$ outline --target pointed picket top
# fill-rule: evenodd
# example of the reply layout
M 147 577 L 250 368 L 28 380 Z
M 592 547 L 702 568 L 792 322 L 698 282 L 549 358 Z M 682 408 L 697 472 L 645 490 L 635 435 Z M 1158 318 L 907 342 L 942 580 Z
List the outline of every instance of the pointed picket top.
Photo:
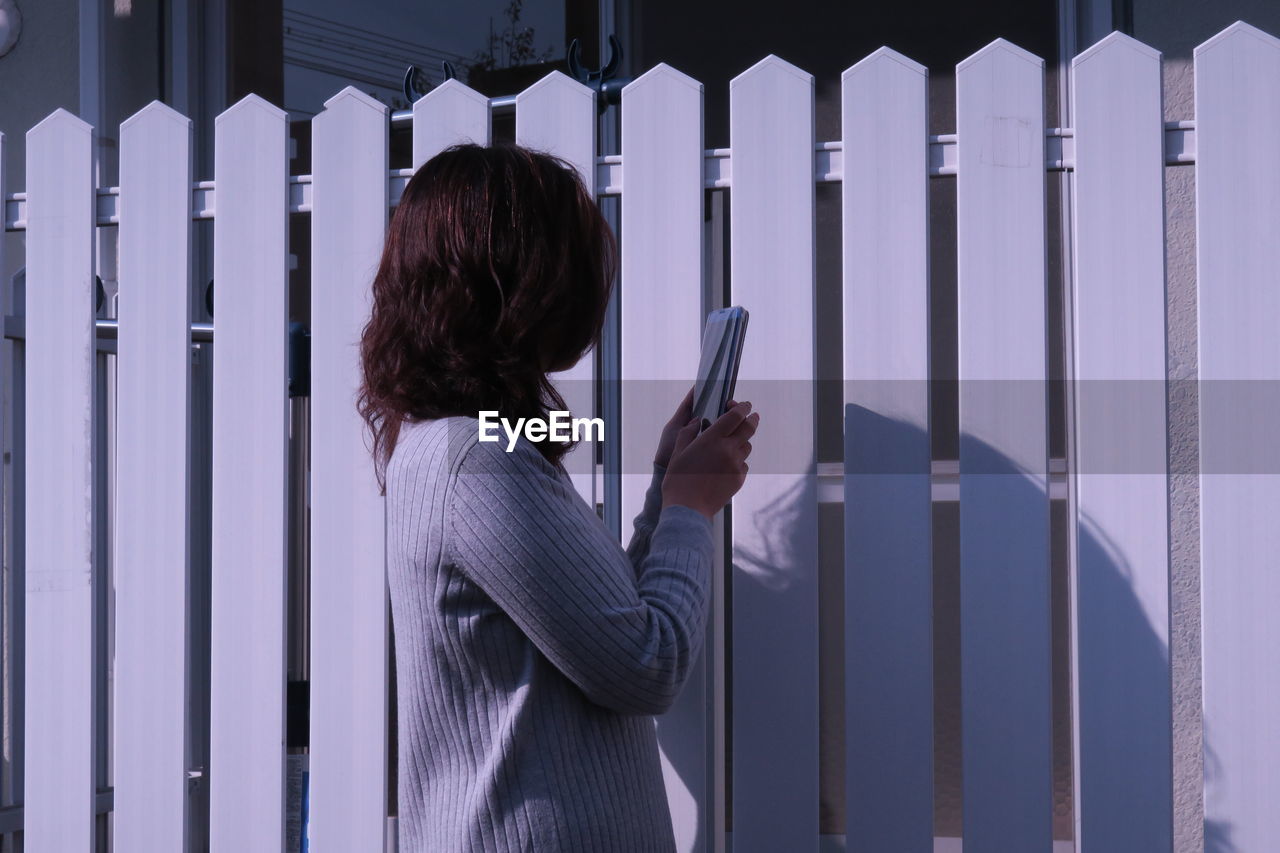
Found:
M 191 127 L 191 120 L 187 117 L 161 101 L 153 100 L 147 105 L 133 114 L 120 124 L 122 133 L 136 125 L 148 126 L 160 126 L 166 123 L 171 123 L 184 127 Z
M 347 86 L 324 102 L 324 111 L 336 110 L 348 104 L 360 107 L 383 114 L 388 111 L 387 105 L 365 92 L 353 86 Z
M 957 64 L 956 69 L 957 73 L 985 58 L 998 54 L 1004 54 L 1039 68 L 1044 69 L 1044 59 L 1014 44 L 1003 38 L 997 38 Z
M 928 77 L 928 71 L 926 67 L 893 49 L 886 46 L 882 46 L 845 70 L 841 76 L 842 83 L 870 68 L 880 67 L 889 62 L 895 63 L 912 72 L 924 77 Z
M 1160 51 L 1119 31 L 1114 31 L 1109 34 L 1076 56 L 1072 62 L 1072 68 L 1077 67 L 1098 54 L 1107 53 L 1115 54 L 1121 51 L 1130 52 L 1158 61 L 1161 57 Z
M 87 134 L 92 134 L 92 126 L 64 108 L 58 108 L 51 113 L 27 132 L 26 136 L 29 141 L 39 139 L 42 135 L 57 133 L 68 133 L 77 131 Z
M 487 96 L 469 87 L 455 78 L 450 78 L 431 90 L 414 102 L 413 108 L 415 115 L 421 107 L 432 105 L 442 102 L 462 104 L 468 105 L 475 109 L 484 108 L 487 112 L 489 105 L 489 100 Z
M 518 117 L 520 108 L 529 104 L 546 98 L 569 97 L 579 97 L 589 100 L 594 107 L 596 94 L 594 90 L 557 70 L 553 70 L 518 94 L 516 98 Z
M 1222 44 L 1246 38 L 1252 38 L 1274 49 L 1280 49 L 1280 40 L 1268 33 L 1241 20 L 1237 20 L 1193 49 L 1193 59 L 1197 58 Z
M 765 75 L 789 74 L 811 86 L 813 82 L 813 75 L 773 54 L 769 54 L 744 71 L 732 78 L 729 85 L 731 90 L 740 83 Z
M 517 110 L 528 100 L 559 92 L 575 94 L 585 98 L 589 98 L 594 102 L 595 94 L 594 90 L 557 70 L 553 70 L 546 75 L 528 87 L 517 95 Z
M 255 94 L 250 94 L 225 110 L 215 118 L 215 127 L 221 125 L 224 120 L 232 122 L 239 121 L 241 116 L 248 116 L 256 113 L 264 117 L 276 119 L 283 123 L 287 120 L 287 113 L 275 105 Z
M 516 141 L 521 145 L 559 155 L 574 164 L 585 184 L 594 191 L 595 183 L 595 134 L 597 125 L 596 92 L 559 71 L 552 71 L 516 96 Z
M 413 106 L 413 165 L 415 169 L 439 152 L 453 144 L 470 142 L 484 146 L 490 145 L 491 136 L 489 98 L 455 79 L 449 79 L 418 99 Z
M 703 83 L 685 74 L 667 63 L 661 62 L 630 82 L 623 88 L 622 92 L 624 99 L 629 91 L 652 85 L 657 85 L 669 81 L 674 84 L 679 84 L 699 92 L 703 92 Z

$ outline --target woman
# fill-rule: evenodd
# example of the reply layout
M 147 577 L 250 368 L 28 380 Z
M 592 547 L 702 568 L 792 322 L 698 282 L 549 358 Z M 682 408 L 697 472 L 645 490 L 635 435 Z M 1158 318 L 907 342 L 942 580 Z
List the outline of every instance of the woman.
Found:
M 669 709 L 701 647 L 708 610 L 713 517 L 741 486 L 759 416 L 742 402 L 699 435 L 688 393 L 661 435 L 643 508 L 625 551 L 574 489 L 561 461 L 571 442 L 480 442 L 478 412 L 492 411 L 511 422 L 566 409 L 547 373 L 569 368 L 598 341 L 616 265 L 615 237 L 571 166 L 557 158 L 513 145 L 459 145 L 429 160 L 410 180 L 392 221 L 373 287 L 373 309 L 361 342 L 364 377 L 358 405 L 374 434 L 374 463 L 387 500 L 389 580 L 396 652 L 400 845 L 405 853 L 452 851 L 671 851 L 674 844 L 652 717 Z

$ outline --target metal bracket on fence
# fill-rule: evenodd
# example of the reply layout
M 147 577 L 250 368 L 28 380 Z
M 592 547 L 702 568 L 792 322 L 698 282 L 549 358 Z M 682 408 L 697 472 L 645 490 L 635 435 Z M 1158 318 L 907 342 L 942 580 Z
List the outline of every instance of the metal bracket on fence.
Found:
M 572 40 L 567 51 L 565 60 L 569 76 L 596 91 L 598 111 L 602 113 L 611 105 L 620 105 L 622 89 L 630 82 L 630 78 L 616 76 L 622 62 L 623 52 L 620 40 L 611 33 L 608 38 L 609 58 L 602 67 L 595 69 L 585 68 L 581 62 L 581 47 L 578 38 Z M 405 71 L 403 89 L 406 99 L 412 104 L 434 88 L 423 69 L 411 64 Z M 516 95 L 504 95 L 489 98 L 489 106 L 494 115 L 500 115 L 515 111 Z M 412 122 L 412 109 L 395 111 L 390 118 L 393 125 Z M 441 62 L 443 81 L 457 78 L 456 68 L 446 60 Z
M 587 69 L 581 65 L 581 47 L 578 39 L 573 39 L 568 50 L 566 60 L 571 76 L 580 82 L 594 89 L 597 93 L 597 104 L 599 112 L 603 113 L 610 104 L 620 104 L 622 89 L 630 82 L 629 78 L 615 77 L 621 65 L 623 56 L 622 46 L 616 35 L 610 34 L 608 38 L 609 48 L 609 58 L 600 69 Z
M 433 86 L 422 69 L 415 65 L 410 65 L 406 71 L 403 84 L 403 90 L 406 98 L 410 104 L 414 103 L 429 92 Z M 446 60 L 442 60 L 441 64 L 444 81 L 457 78 L 456 71 L 451 63 Z

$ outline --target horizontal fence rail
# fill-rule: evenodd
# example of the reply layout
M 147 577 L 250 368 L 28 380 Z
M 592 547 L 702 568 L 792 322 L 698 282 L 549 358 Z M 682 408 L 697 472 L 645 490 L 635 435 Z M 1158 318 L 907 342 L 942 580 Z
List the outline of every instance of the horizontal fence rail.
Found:
M 1195 164 L 1195 129 L 1192 121 L 1165 122 L 1165 166 L 1191 165 Z M 1046 131 L 1046 171 L 1072 171 L 1076 168 L 1073 129 L 1051 128 Z M 951 177 L 957 174 L 956 156 L 957 142 L 955 134 L 928 135 L 928 173 L 930 177 Z M 731 186 L 732 148 L 703 149 L 702 186 L 707 189 L 725 189 Z M 815 147 L 815 180 L 819 183 L 842 183 L 845 166 L 841 141 L 818 143 Z M 597 197 L 622 196 L 622 157 L 618 155 L 595 156 Z M 191 184 L 191 217 L 196 220 L 214 219 L 214 181 L 198 181 Z M 289 212 L 308 213 L 312 210 L 311 175 L 289 177 Z M 96 219 L 97 225 L 114 225 L 119 223 L 119 188 L 97 189 Z M 6 231 L 26 230 L 26 193 L 5 195 L 4 226 Z M 388 170 L 389 193 L 393 204 L 397 203 L 413 169 Z
M 999 38 L 956 66 L 955 133 L 929 134 L 929 69 L 886 46 L 840 75 L 841 140 L 816 140 L 814 76 L 771 54 L 731 80 L 728 148 L 706 149 L 704 84 L 662 63 L 622 89 L 621 153 L 598 156 L 596 93 L 557 71 L 509 99 L 491 99 L 452 79 L 398 114 L 353 87 L 336 94 L 313 120 L 312 175 L 289 176 L 287 114 L 251 95 L 216 119 L 213 180 L 194 181 L 191 120 L 155 102 L 122 126 L 120 187 L 94 186 L 92 127 L 60 109 L 27 134 L 26 188 L 0 187 L 3 230 L 24 232 L 24 291 L 7 281 L 3 332 L 22 434 L 7 536 L 20 532 L 11 585 L 23 602 L 3 683 L 19 713 L 20 801 L 0 809 L 0 835 L 20 831 L 28 853 L 89 851 L 109 809 L 116 851 L 279 851 L 295 829 L 286 756 L 291 484 L 306 477 L 308 613 L 310 842 L 312 851 L 393 849 L 389 622 L 384 511 L 355 404 L 359 339 L 389 216 L 415 170 L 388 168 L 391 124 L 412 125 L 414 169 L 457 141 L 492 142 L 492 114 L 514 110 L 516 141 L 563 157 L 597 198 L 621 197 L 620 333 L 554 380 L 576 415 L 617 419 L 620 451 L 597 464 L 586 445 L 565 460 L 581 498 L 629 520 L 640 511 L 656 437 L 677 398 L 656 400 L 652 388 L 689 382 L 707 310 L 742 303 L 753 315 L 737 393 L 765 412 L 747 481 L 728 514 L 709 637 L 676 704 L 655 725 L 678 850 L 683 852 L 818 850 L 822 808 L 843 812 L 846 849 L 926 853 L 960 843 L 934 828 L 942 795 L 961 800 L 959 834 L 967 851 L 1172 850 L 1175 813 L 1170 609 L 1171 486 L 1164 169 L 1194 165 L 1199 351 L 1205 849 L 1251 853 L 1274 845 L 1280 770 L 1276 541 L 1280 473 L 1246 467 L 1274 433 L 1280 253 L 1280 40 L 1239 21 L 1195 49 L 1195 116 L 1164 121 L 1160 53 L 1115 32 L 1070 63 L 1072 128 L 1047 127 L 1043 59 Z M 310 419 L 290 419 L 288 306 L 291 214 L 310 214 Z M 955 178 L 956 319 L 944 330 L 934 309 L 937 260 L 929 179 Z M 958 459 L 932 459 L 937 346 L 953 347 L 958 374 Z M 839 184 L 839 293 L 821 294 L 819 184 Z M 196 228 L 210 219 L 218 322 L 191 322 Z M 211 438 L 197 446 L 190 345 L 214 342 Z M 1073 826 L 1055 821 L 1060 688 L 1069 688 Z M 119 239 L 117 317 L 94 312 L 96 240 Z M 1055 355 L 1065 366 L 1067 459 L 1049 456 Z M 820 406 L 840 405 L 844 461 L 817 460 Z M 93 485 L 106 465 L 94 432 L 105 421 L 114 432 L 115 469 L 109 516 Z M 192 458 L 212 459 L 212 516 L 192 517 Z M 1060 242 L 1069 254 L 1062 329 L 1052 330 L 1051 255 Z M 211 678 L 204 686 L 191 664 L 196 607 L 208 610 Z M 209 601 L 193 581 L 193 530 L 211 527 Z M 97 351 L 114 355 L 119 388 L 112 413 L 93 372 Z M 102 583 L 114 589 L 111 677 L 94 662 L 106 657 Z M 824 307 L 839 304 L 840 348 L 819 349 Z M 1060 234 L 1050 234 L 1049 180 L 1070 200 Z M 958 790 L 943 792 L 942 748 L 961 753 Z M 208 839 L 193 823 L 193 781 L 208 789 Z M 1055 637 L 1069 633 L 1069 683 L 1055 683 Z M 936 689 L 956 684 L 954 727 L 943 725 Z M 840 394 L 819 394 L 827 358 L 839 359 Z M 306 462 L 290 461 L 291 430 L 308 423 Z M 110 741 L 95 733 L 95 713 L 111 687 Z M 110 574 L 93 542 L 111 517 Z M 190 766 L 197 736 L 208 737 L 209 766 Z M 109 746 L 114 757 L 110 790 L 97 777 Z M 1062 557 L 1068 583 L 1056 590 L 1054 560 Z M 843 551 L 819 534 L 835 523 Z M 936 535 L 951 518 L 956 539 Z

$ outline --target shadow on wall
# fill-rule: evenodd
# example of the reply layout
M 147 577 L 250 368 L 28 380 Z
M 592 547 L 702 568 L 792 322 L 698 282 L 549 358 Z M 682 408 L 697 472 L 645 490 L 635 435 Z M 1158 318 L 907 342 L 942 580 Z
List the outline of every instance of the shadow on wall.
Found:
M 1109 535 L 1086 516 L 1079 532 L 1079 565 L 1090 567 L 1090 600 L 1106 603 L 1106 611 L 1083 627 L 1078 644 L 1079 664 L 1108 685 L 1096 695 L 1085 697 L 1085 711 L 1109 722 L 1081 754 L 1081 772 L 1091 779 L 1090 795 L 1103 805 L 1092 815 L 1085 806 L 1082 835 L 1104 831 L 1116 841 L 1117 849 L 1172 849 L 1172 778 L 1152 779 L 1145 769 L 1168 761 L 1172 740 L 1170 664 L 1167 642 L 1153 630 L 1134 586 L 1132 568 Z M 815 477 L 799 479 L 756 515 L 762 521 L 758 549 L 740 549 L 732 583 L 752 586 L 735 594 L 769 596 L 780 616 L 795 607 L 801 613 L 814 591 L 796 581 L 806 576 L 803 566 L 788 559 L 805 551 L 803 528 L 806 507 L 816 506 Z M 658 717 L 658 737 L 664 754 L 689 790 L 698 790 L 708 767 L 701 742 L 687 726 L 666 724 Z M 927 436 L 917 427 L 852 406 L 849 427 L 888 448 L 928 447 Z M 1028 504 L 1045 501 L 1044 491 L 991 445 L 967 435 L 960 438 L 967 470 L 1016 476 Z M 1204 853 L 1240 853 L 1226 824 L 1212 820 L 1204 826 Z M 1204 746 L 1206 779 L 1220 772 L 1206 731 Z M 959 708 L 943 708 L 946 698 L 935 696 L 935 715 L 959 714 Z M 1152 724 L 1153 706 L 1166 709 L 1158 726 Z M 1152 822 L 1163 827 L 1164 838 L 1152 839 Z M 704 851 L 701 831 L 689 851 Z M 1006 588 L 990 591 L 997 598 L 1008 597 Z M 1148 821 L 1127 818 L 1139 815 L 1154 816 Z M 827 796 L 843 802 L 843 792 Z M 1124 733 L 1109 741 L 1106 732 Z M 891 772 L 893 768 L 877 768 L 877 774 Z M 959 744 L 950 745 L 958 755 Z

